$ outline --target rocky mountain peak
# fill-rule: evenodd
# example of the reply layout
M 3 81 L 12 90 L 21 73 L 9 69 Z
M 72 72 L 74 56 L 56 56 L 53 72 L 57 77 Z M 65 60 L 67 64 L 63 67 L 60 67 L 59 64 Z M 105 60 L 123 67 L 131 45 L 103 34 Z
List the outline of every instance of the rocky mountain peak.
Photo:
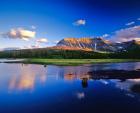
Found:
M 103 37 L 88 38 L 90 37 L 85 37 L 81 38 L 65 38 L 61 40 L 57 43 L 57 46 L 61 46 L 72 47 L 85 49 L 84 48 L 88 49 L 87 48 L 91 50 L 91 48 L 94 52 L 95 50 L 98 51 L 96 50 L 101 51 L 107 51 L 105 50 L 110 51 L 114 51 L 115 47 L 114 49 L 111 45 L 111 42 L 102 38 Z

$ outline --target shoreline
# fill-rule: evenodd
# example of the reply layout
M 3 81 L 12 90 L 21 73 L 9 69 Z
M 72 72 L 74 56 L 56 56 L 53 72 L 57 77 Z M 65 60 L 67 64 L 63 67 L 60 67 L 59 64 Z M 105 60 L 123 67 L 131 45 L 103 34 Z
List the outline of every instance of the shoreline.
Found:
M 27 59 L 23 61 L 25 62 L 24 63 L 38 64 L 47 65 L 52 65 L 67 66 L 76 66 L 80 65 L 93 64 L 109 63 L 118 63 L 133 62 L 140 62 L 140 59 Z
M 140 62 L 140 59 L 53 59 L 37 58 L 34 58 L 30 59 L 15 59 L 11 60 L 7 59 L 4 60 L 0 59 L 1 60 L 0 63 L 20 63 L 31 64 L 35 64 L 48 65 L 52 65 L 67 66 L 76 66 L 80 65 L 93 64 L 109 63 L 119 63 L 134 62 Z

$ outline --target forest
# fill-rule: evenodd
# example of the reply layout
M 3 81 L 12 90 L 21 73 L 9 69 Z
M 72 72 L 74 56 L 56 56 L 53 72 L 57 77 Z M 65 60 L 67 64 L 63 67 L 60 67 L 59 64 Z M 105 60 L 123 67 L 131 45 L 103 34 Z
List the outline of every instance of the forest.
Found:
M 55 58 L 60 59 L 103 59 L 116 58 L 131 59 L 129 58 L 134 59 L 139 59 L 140 57 L 140 51 L 139 49 L 131 50 L 124 52 L 97 52 L 91 51 L 75 50 L 68 50 L 52 49 L 45 48 L 41 48 L 39 49 L 25 49 L 19 50 L 1 51 L 0 54 L 0 58 L 42 58 L 57 59 Z

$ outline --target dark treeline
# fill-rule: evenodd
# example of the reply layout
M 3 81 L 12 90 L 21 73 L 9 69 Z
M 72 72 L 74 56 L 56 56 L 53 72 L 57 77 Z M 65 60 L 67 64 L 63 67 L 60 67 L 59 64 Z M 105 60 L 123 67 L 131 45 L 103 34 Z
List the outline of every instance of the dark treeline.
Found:
M 138 45 L 134 46 L 133 46 L 125 51 L 121 52 L 116 52 L 108 55 L 112 58 L 122 58 L 123 60 L 123 58 L 127 59 L 125 58 L 136 59 L 140 59 L 140 46 Z
M 124 52 L 110 53 L 101 53 L 89 51 L 71 50 L 59 50 L 43 48 L 44 49 L 28 49 L 20 50 L 6 51 L 0 52 L 0 58 L 51 58 L 70 59 L 68 58 L 73 59 L 71 58 L 76 59 L 92 59 L 96 58 L 94 59 L 109 58 L 133 58 L 137 59 L 140 58 L 140 52 L 139 50 L 135 51 Z
M 86 58 L 84 59 L 89 58 L 107 58 L 107 54 L 98 53 L 86 51 L 72 50 L 58 50 L 50 49 L 46 49 L 42 48 L 44 49 L 28 49 L 20 50 L 6 51 L 0 52 L 0 58 L 58 58 L 62 59 L 71 58 L 79 59 L 79 58 L 83 59 Z

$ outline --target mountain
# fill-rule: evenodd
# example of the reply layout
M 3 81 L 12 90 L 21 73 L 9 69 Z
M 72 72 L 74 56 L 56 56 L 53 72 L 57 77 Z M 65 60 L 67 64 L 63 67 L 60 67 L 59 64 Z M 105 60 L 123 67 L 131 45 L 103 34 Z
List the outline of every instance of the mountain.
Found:
M 118 51 L 128 51 L 133 50 L 140 49 L 140 41 L 134 40 L 132 40 L 130 41 L 118 43 L 114 43 L 113 45 L 117 50 Z
M 125 42 L 115 43 L 117 42 L 112 42 L 108 40 L 106 40 L 100 37 L 91 38 L 87 37 L 83 38 L 65 38 L 59 41 L 56 45 L 57 46 L 55 46 L 44 48 L 44 50 L 48 49 L 55 50 L 71 50 L 69 51 L 73 50 L 80 51 L 78 50 L 87 51 L 102 53 L 100 52 L 111 52 L 115 53 L 122 52 L 122 53 L 127 52 L 131 52 L 131 54 L 134 54 L 137 50 L 137 53 L 140 53 L 140 40 L 133 40 Z M 8 51 L 17 50 L 21 50 L 21 48 L 13 47 L 8 47 L 10 48 L 6 48 L 0 49 L 0 51 Z M 33 50 L 32 48 L 31 50 Z
M 71 47 L 83 49 L 87 50 L 88 49 L 94 51 L 108 51 L 113 52 L 111 51 L 116 51 L 116 48 L 113 46 L 111 45 L 113 45 L 112 42 L 109 41 L 102 38 L 65 38 L 61 40 L 57 43 L 58 48 L 59 47 Z
M 56 44 L 58 45 L 52 47 L 38 48 L 22 49 L 8 48 L 3 51 L 0 52 L 0 58 L 62 58 L 66 59 L 73 58 L 73 59 L 80 58 L 90 59 L 91 58 L 116 58 L 114 59 L 120 58 L 124 59 L 126 58 L 135 59 L 139 59 L 140 57 L 140 41 L 134 40 L 125 42 L 117 43 L 113 43 L 107 40 L 105 40 L 102 38 L 83 38 L 79 39 L 73 38 L 66 38 L 62 40 Z M 9 51 L 6 51 L 7 50 Z
M 110 52 L 122 52 L 131 50 L 140 49 L 140 41 L 138 40 L 133 40 L 125 42 L 118 43 L 109 41 L 110 40 L 106 40 L 100 37 L 92 38 L 88 38 L 88 37 L 86 38 L 65 38 L 61 40 L 58 42 L 56 47 L 63 49 L 71 48 L 72 49 L 78 49 L 87 50 L 99 52 L 101 51 Z

